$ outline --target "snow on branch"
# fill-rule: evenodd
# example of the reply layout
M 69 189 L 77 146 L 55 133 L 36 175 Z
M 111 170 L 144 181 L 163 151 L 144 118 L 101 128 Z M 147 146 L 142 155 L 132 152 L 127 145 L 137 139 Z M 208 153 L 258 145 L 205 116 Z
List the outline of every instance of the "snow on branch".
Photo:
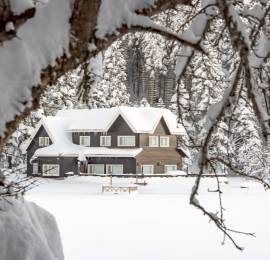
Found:
M 235 72 L 231 83 L 225 91 L 222 100 L 211 106 L 208 111 L 206 117 L 206 122 L 201 134 L 200 135 L 202 139 L 202 146 L 195 157 L 192 165 L 190 168 L 190 172 L 197 175 L 190 197 L 190 204 L 194 206 L 204 213 L 203 214 L 208 216 L 223 233 L 235 246 L 238 250 L 243 250 L 243 248 L 237 244 L 233 238 L 230 233 L 239 233 L 247 235 L 254 235 L 251 233 L 247 233 L 239 231 L 235 231 L 227 228 L 224 222 L 222 216 L 221 218 L 216 214 L 214 214 L 206 210 L 204 206 L 198 203 L 198 193 L 202 176 L 204 172 L 204 169 L 209 162 L 208 153 L 208 146 L 210 141 L 216 125 L 221 119 L 225 112 L 226 107 L 229 101 L 229 97 L 234 94 L 238 83 L 242 73 L 242 64 L 241 62 Z M 222 210 L 222 204 L 220 204 L 221 208 Z
M 30 19 L 34 17 L 36 10 L 35 6 L 33 2 L 29 0 L 10 0 L 12 1 L 8 2 L 5 0 L 0 0 L 0 43 L 10 40 L 17 36 L 17 32 L 20 27 Z
M 243 23 L 231 1 L 225 0 L 226 1 L 218 0 L 217 1 L 219 8 L 229 32 L 233 47 L 235 49 L 243 63 L 245 74 L 245 81 L 249 99 L 252 101 L 253 108 L 258 119 L 265 139 L 270 135 L 270 117 L 269 112 L 267 109 L 269 96 L 265 98 L 265 95 L 257 85 L 257 78 L 254 69 L 253 65 L 257 66 L 261 66 L 263 61 L 265 61 L 267 57 L 260 57 L 260 55 L 256 55 L 256 43 L 262 48 L 261 55 L 268 55 L 270 46 L 268 41 L 262 32 L 249 36 L 254 38 L 250 39 L 247 33 L 247 27 Z M 266 23 L 267 14 L 269 13 L 270 7 L 266 11 L 263 21 L 261 20 L 258 28 L 263 28 Z M 256 38 L 259 34 L 260 38 L 257 42 Z M 261 14 L 258 14 L 258 18 L 260 18 Z
M 100 9 L 97 21 L 97 30 L 95 34 L 97 38 L 104 39 L 109 35 L 118 34 L 117 29 L 122 28 L 124 25 L 133 30 L 138 31 L 144 31 L 148 32 L 157 33 L 169 39 L 178 41 L 184 44 L 200 51 L 204 53 L 204 51 L 199 44 L 200 38 L 193 34 L 189 33 L 184 33 L 182 36 L 176 33 L 163 26 L 156 24 L 151 18 L 137 13 L 136 11 L 146 8 L 154 7 L 155 0 L 142 0 L 138 1 L 130 0 L 129 1 L 123 0 L 103 0 Z
M 0 136 L 3 136 L 6 128 L 6 123 L 14 119 L 14 116 L 20 114 L 26 107 L 30 106 L 32 97 L 31 92 L 32 87 L 37 85 L 40 81 L 41 74 L 42 70 L 49 65 L 54 66 L 56 58 L 68 52 L 69 38 L 69 28 L 70 30 L 69 20 L 71 13 L 69 1 L 64 0 L 51 1 L 46 5 L 36 9 L 35 15 L 31 20 L 20 27 L 17 33 L 17 37 L 9 41 L 5 41 L 0 48 L 0 90 L 1 94 L 0 99 Z M 26 15 L 25 12 L 21 14 Z
M 19 13 L 25 11 L 28 7 L 27 3 L 35 3 L 35 12 L 33 18 L 24 22 L 21 26 L 17 27 L 12 23 L 3 23 L 2 32 L 6 30 L 10 32 L 15 28 L 15 32 L 8 42 L 6 36 L 2 36 L 3 43 L 0 47 L 0 75 L 1 79 L 0 86 L 0 90 L 1 94 L 0 99 L 0 150 L 21 120 L 28 115 L 31 110 L 38 107 L 40 96 L 48 84 L 54 84 L 58 78 L 68 71 L 77 67 L 88 60 L 102 50 L 106 48 L 115 40 L 132 29 L 128 28 L 122 24 L 123 20 L 117 20 L 117 13 L 124 14 L 131 10 L 134 13 L 146 16 L 150 16 L 170 8 L 174 8 L 178 4 L 190 4 L 191 0 L 177 0 L 173 1 L 165 0 L 131 0 L 127 1 L 119 0 L 104 1 L 62 0 L 43 0 L 39 1 L 25 0 L 0 0 L 0 14 L 5 10 L 6 6 L 1 3 L 5 4 L 16 3 L 13 7 L 14 12 Z M 118 29 L 117 35 L 107 35 L 106 39 L 101 39 L 96 36 L 102 37 L 102 32 L 105 33 L 104 28 L 100 27 L 100 22 L 97 26 L 97 20 L 102 21 L 101 16 L 98 18 L 100 8 L 101 4 L 108 5 L 113 9 L 105 8 L 105 14 L 109 17 L 113 17 L 119 22 L 114 23 L 112 30 Z M 121 3 L 128 2 L 128 6 L 132 9 L 126 10 L 125 4 L 121 5 Z M 166 35 L 176 36 L 167 32 Z M 111 21 L 107 19 L 106 26 Z M 1 25 L 0 27 L 0 40 L 1 38 Z
M 204 0 L 203 2 L 202 0 L 202 9 L 199 14 L 194 17 L 188 29 L 182 33 L 181 37 L 184 37 L 190 41 L 191 41 L 195 39 L 198 47 L 199 45 L 202 50 L 201 42 L 206 31 L 208 27 L 208 23 L 210 19 L 217 15 L 217 10 L 215 5 L 215 1 L 208 0 Z M 193 47 L 189 45 L 190 46 L 184 46 L 181 50 L 176 61 L 176 66 L 175 71 L 177 80 L 179 81 L 191 59 L 194 53 L 194 49 Z

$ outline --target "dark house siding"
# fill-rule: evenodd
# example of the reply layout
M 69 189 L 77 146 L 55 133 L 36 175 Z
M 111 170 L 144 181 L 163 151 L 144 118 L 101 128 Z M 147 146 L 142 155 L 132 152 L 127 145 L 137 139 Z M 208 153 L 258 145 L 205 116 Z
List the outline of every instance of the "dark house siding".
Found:
M 107 164 L 123 164 L 123 170 L 124 174 L 126 174 L 130 173 L 135 174 L 136 172 L 136 161 L 134 158 L 118 157 L 93 157 L 88 159 L 88 164 L 105 164 L 105 170 Z M 87 169 L 86 170 L 87 172 Z
M 29 146 L 27 149 L 27 173 L 28 175 L 32 175 L 33 169 L 32 164 L 30 164 L 30 161 L 32 157 L 37 149 L 42 148 L 39 145 L 39 137 L 49 137 L 49 136 L 44 127 L 42 125 L 34 137 Z M 50 144 L 52 144 L 51 138 L 49 141 Z
M 118 147 L 117 144 L 117 136 L 128 135 L 135 136 L 136 140 L 135 142 L 136 146 L 134 147 L 139 147 L 139 141 L 138 134 L 133 133 L 133 132 L 125 121 L 120 115 L 115 121 L 110 128 L 107 133 L 95 132 L 97 133 L 89 132 L 74 132 L 72 133 L 72 137 L 73 143 L 78 144 L 79 144 L 80 136 L 90 136 L 90 147 L 100 147 L 100 136 L 106 135 L 107 136 L 111 136 L 111 147 L 114 148 Z M 130 147 L 122 146 L 120 147 L 123 148 L 132 148 Z
M 67 172 L 73 172 L 74 174 L 78 174 L 78 165 L 77 158 L 73 157 L 41 157 L 37 159 L 32 162 L 38 163 L 39 167 L 39 172 L 43 177 L 43 164 L 58 164 L 59 166 L 59 177 L 65 177 Z
M 61 176 L 65 176 L 65 174 L 69 172 L 73 172 L 76 176 L 78 173 L 78 162 L 77 158 L 73 157 L 61 157 L 60 160 L 60 170 Z
M 135 136 L 135 147 L 139 147 L 139 135 L 133 132 L 132 130 L 125 121 L 122 117 L 123 116 L 118 116 L 118 117 L 112 125 L 108 131 L 108 135 L 112 136 L 111 137 L 111 146 L 114 148 L 119 147 L 117 144 L 117 136 Z M 134 146 L 130 147 L 126 146 L 120 146 L 120 148 L 134 148 Z
M 72 135 L 72 140 L 74 144 L 80 144 L 80 136 L 90 136 L 90 147 L 100 147 L 100 136 L 105 135 L 101 133 L 85 132 L 73 132 Z

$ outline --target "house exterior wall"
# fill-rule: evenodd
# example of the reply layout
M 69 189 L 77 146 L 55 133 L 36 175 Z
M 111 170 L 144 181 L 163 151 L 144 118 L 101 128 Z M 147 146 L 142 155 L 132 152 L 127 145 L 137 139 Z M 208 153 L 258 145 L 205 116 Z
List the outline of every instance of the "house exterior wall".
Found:
M 140 154 L 136 156 L 137 166 L 137 173 L 141 173 L 141 166 L 144 164 L 154 165 L 154 173 L 160 174 L 164 172 L 164 165 L 171 165 L 169 164 L 177 165 L 177 169 L 180 170 L 182 167 L 182 157 L 178 150 L 176 149 L 177 145 L 177 136 L 173 135 L 170 135 L 170 133 L 163 118 L 162 118 L 156 128 L 153 134 L 140 134 L 139 139 L 139 143 L 143 150 Z M 169 136 L 170 142 L 170 147 L 149 147 L 149 136 Z
M 174 135 L 170 135 L 169 129 L 167 127 L 165 122 L 163 118 L 162 118 L 158 124 L 153 134 L 144 134 L 146 133 L 139 134 L 139 147 L 143 148 L 148 147 L 149 147 L 149 136 L 169 136 L 170 142 L 170 147 L 176 148 L 177 146 L 177 137 Z M 161 152 L 164 148 L 162 147 L 151 147 L 151 149 L 156 149 L 154 150 L 161 149 Z
M 38 163 L 39 171 L 39 175 L 40 173 L 42 177 L 43 175 L 43 164 L 55 164 L 59 165 L 59 177 L 65 177 L 67 173 L 72 172 L 75 174 L 78 174 L 78 163 L 77 158 L 73 157 L 41 157 L 34 160 L 33 163 Z
M 79 146 L 80 142 L 80 136 L 90 136 L 90 147 L 100 147 L 100 136 L 105 135 L 103 134 L 98 132 L 92 133 L 94 132 L 73 132 L 72 135 L 72 139 L 73 143 L 78 144 Z
M 177 169 L 181 171 L 182 165 L 182 157 L 179 153 L 177 149 L 169 147 L 165 147 L 161 149 L 157 149 L 154 147 L 145 147 L 142 152 L 138 155 L 136 157 L 137 167 L 136 171 L 138 172 L 136 173 L 141 173 L 141 167 L 143 164 L 150 165 L 154 165 L 154 173 L 159 174 L 164 173 L 164 166 L 167 165 L 174 164 L 172 165 L 177 165 Z
M 34 137 L 29 146 L 27 149 L 27 173 L 28 175 L 32 175 L 33 169 L 33 167 L 31 163 L 30 162 L 31 159 L 37 149 L 42 148 L 39 145 L 39 137 L 49 137 L 49 136 L 44 127 L 42 125 Z M 52 144 L 52 142 L 50 138 L 49 143 Z
M 120 115 L 115 121 L 110 128 L 107 133 L 102 133 L 98 132 L 94 133 L 92 132 L 74 132 L 72 133 L 72 137 L 73 143 L 78 144 L 79 144 L 80 136 L 90 136 L 90 147 L 100 147 L 100 136 L 106 135 L 107 136 L 111 136 L 111 148 L 118 148 L 117 141 L 117 136 L 125 135 L 129 136 L 127 135 L 135 136 L 135 147 L 139 147 L 139 135 L 134 133 L 130 128 L 123 118 Z M 131 147 L 127 146 L 121 146 L 121 148 L 134 148 L 134 146 Z
M 108 135 L 112 136 L 111 137 L 111 147 L 115 148 L 119 148 L 119 147 L 117 144 L 117 136 L 135 136 L 135 146 L 130 147 L 128 146 L 120 146 L 120 148 L 124 148 L 122 149 L 129 148 L 139 147 L 139 135 L 133 132 L 132 130 L 121 116 L 118 116 L 118 117 L 112 125 L 108 131 Z
M 135 158 L 117 157 L 91 157 L 93 158 L 88 158 L 88 164 L 104 164 L 106 170 L 106 165 L 109 164 L 123 164 L 123 170 L 124 174 L 135 174 L 136 172 L 136 162 Z M 88 170 L 86 169 L 85 169 L 86 171 Z

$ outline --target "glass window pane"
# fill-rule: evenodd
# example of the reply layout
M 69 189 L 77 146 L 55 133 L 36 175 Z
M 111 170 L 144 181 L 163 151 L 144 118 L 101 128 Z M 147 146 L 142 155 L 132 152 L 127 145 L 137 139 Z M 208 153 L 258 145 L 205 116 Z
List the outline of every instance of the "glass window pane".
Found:
M 101 136 L 100 139 L 100 146 L 111 146 L 111 136 Z
M 49 144 L 49 137 L 44 137 L 44 146 L 48 146 Z
M 158 136 L 149 136 L 149 146 L 152 147 L 158 147 Z
M 59 165 L 55 164 L 43 164 L 43 175 L 46 176 L 59 176 Z
M 100 174 L 104 174 L 104 164 L 89 164 L 88 167 L 88 172 L 91 173 Z
M 44 138 L 43 137 L 39 137 L 39 146 L 43 146 L 44 140 Z
M 135 146 L 135 136 L 118 136 L 118 145 L 121 146 Z
M 153 167 L 154 169 L 153 165 L 142 165 L 142 173 L 145 174 L 153 174 Z
M 171 171 L 176 171 L 177 169 L 177 165 L 165 165 L 164 169 L 165 167 L 165 173 Z
M 90 146 L 90 136 L 80 136 L 80 145 L 86 146 Z
M 169 145 L 169 137 L 167 136 L 164 136 L 160 137 L 160 146 L 163 147 L 168 147 Z
M 107 174 L 123 174 L 123 165 L 118 165 L 114 164 L 116 165 L 110 164 L 112 165 L 108 165 L 107 164 L 106 169 Z
M 38 163 L 33 163 L 33 174 L 38 174 Z

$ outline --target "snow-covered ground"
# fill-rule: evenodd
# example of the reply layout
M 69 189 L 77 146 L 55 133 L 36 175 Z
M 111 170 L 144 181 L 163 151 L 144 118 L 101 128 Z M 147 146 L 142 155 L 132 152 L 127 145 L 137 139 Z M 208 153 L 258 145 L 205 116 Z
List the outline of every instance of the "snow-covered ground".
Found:
M 189 194 L 195 178 L 148 178 L 148 186 L 140 186 L 137 194 L 101 194 L 102 184 L 108 184 L 110 179 L 99 177 L 70 177 L 64 180 L 41 180 L 42 184 L 28 193 L 25 198 L 35 202 L 49 211 L 55 216 L 59 226 L 66 260 L 194 260 L 202 259 L 213 260 L 238 260 L 242 259 L 249 260 L 270 260 L 270 252 L 268 244 L 270 240 L 270 199 L 269 192 L 265 192 L 261 185 L 238 178 L 228 178 L 229 184 L 222 183 L 224 192 L 223 196 L 226 209 L 226 222 L 232 228 L 256 233 L 256 238 L 241 236 L 234 236 L 239 244 L 245 247 L 244 252 L 237 251 L 228 240 L 222 247 L 222 235 L 212 223 L 196 209 L 189 205 Z M 216 193 L 207 191 L 215 189 L 215 179 L 204 178 L 200 192 L 200 202 L 205 204 L 215 213 L 214 207 L 217 203 Z M 129 184 L 135 181 L 131 179 L 121 179 L 113 178 L 113 184 Z

